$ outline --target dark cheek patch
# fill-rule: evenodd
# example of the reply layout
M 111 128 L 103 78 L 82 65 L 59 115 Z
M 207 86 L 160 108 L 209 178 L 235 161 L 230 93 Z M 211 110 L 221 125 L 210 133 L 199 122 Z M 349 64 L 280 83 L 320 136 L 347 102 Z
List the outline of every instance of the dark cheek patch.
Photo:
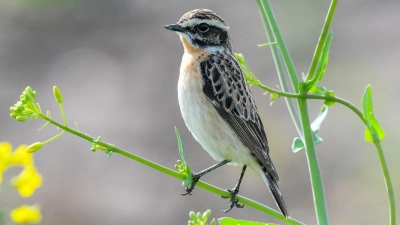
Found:
M 192 35 L 190 35 L 192 40 L 193 40 L 193 43 L 200 47 L 223 45 L 227 42 L 228 38 L 228 36 L 227 32 L 215 27 L 210 27 L 209 31 L 208 31 L 204 33 L 200 33 L 197 29 L 198 28 L 194 28 L 190 31 Z

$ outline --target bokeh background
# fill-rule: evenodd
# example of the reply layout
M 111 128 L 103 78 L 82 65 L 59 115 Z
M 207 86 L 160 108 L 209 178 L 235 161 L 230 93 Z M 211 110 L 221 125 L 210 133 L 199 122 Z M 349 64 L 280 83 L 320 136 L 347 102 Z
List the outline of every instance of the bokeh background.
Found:
M 127 0 L 116 1 L 106 0 L 38 0 L 34 1 L 6 0 L 0 6 L 0 141 L 7 141 L 16 146 L 45 140 L 58 132 L 52 125 L 38 132 L 44 121 L 17 122 L 9 118 L 9 107 L 17 101 L 22 90 L 28 85 L 38 92 L 37 100 L 43 109 L 49 109 L 55 119 L 61 120 L 58 106 L 53 98 L 52 87 L 56 84 L 63 92 L 67 118 L 71 126 L 76 120 L 80 130 L 94 136 L 101 136 L 108 142 L 173 169 L 179 156 L 173 127 L 177 126 L 181 132 L 188 161 L 194 171 L 201 170 L 215 163 L 194 139 L 186 128 L 180 114 L 176 91 L 180 62 L 183 50 L 177 35 L 164 29 L 163 25 L 176 22 L 187 11 L 196 8 L 210 8 L 226 20 L 230 26 L 235 52 L 243 53 L 255 74 L 268 86 L 274 87 L 279 83 L 269 48 L 256 46 L 267 42 L 256 3 L 252 1 L 160 1 L 156 2 Z M 189 210 L 204 212 L 211 208 L 213 218 L 229 216 L 241 219 L 269 222 L 278 221 L 251 208 L 235 209 L 227 215 L 220 211 L 228 206 L 228 201 L 197 187 L 191 197 L 182 197 L 177 193 L 184 191 L 180 181 L 116 154 L 108 158 L 102 152 L 92 153 L 88 142 L 67 133 L 35 154 L 36 165 L 44 178 L 44 185 L 29 199 L 22 199 L 15 191 L 9 190 L 0 193 L 0 207 L 15 207 L 21 204 L 40 202 L 43 214 L 42 225 L 97 224 L 187 224 Z M 367 85 L 372 84 L 375 114 L 387 133 L 382 143 L 398 201 L 400 195 L 399 106 L 398 99 L 399 95 L 400 21 L 400 5 L 398 1 L 355 0 L 339 2 L 332 25 L 333 38 L 328 69 L 322 84 L 344 98 L 360 107 L 362 95 Z M 323 176 L 331 224 L 388 224 L 388 200 L 376 150 L 372 144 L 364 142 L 364 126 L 357 116 L 341 105 L 331 106 L 319 134 L 325 141 L 316 147 Z M 316 224 L 314 209 L 306 158 L 304 152 L 294 154 L 291 150 L 292 139 L 297 135 L 283 99 L 269 106 L 269 97 L 253 86 L 253 92 L 268 135 L 272 157 L 281 178 L 280 187 L 292 217 L 309 224 Z M 299 74 L 308 69 L 330 1 L 272 1 L 276 16 Z M 247 172 L 240 193 L 274 208 L 275 204 L 262 180 L 252 172 Z M 222 188 L 233 188 L 242 168 L 226 166 L 204 177 L 205 181 Z M 314 101 L 309 104 L 312 119 L 318 114 L 322 101 Z M 11 169 L 5 176 L 4 183 L 19 171 Z

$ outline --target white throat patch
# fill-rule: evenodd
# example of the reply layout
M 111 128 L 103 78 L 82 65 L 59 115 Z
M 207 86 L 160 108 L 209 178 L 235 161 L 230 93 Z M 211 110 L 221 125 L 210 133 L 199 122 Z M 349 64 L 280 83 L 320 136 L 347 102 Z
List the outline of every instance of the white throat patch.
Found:
M 224 48 L 223 46 L 207 46 L 203 48 L 203 49 L 211 53 L 221 52 L 225 49 Z M 179 35 L 181 39 L 185 39 L 187 42 L 188 43 L 195 48 L 201 48 L 193 43 L 191 39 L 187 34 L 183 33 L 177 32 Z

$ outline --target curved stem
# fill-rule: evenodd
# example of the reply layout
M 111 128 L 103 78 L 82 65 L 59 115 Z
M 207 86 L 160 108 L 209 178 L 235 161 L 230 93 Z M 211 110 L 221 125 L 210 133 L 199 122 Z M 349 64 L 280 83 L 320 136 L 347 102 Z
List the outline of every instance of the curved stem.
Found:
M 62 129 L 66 131 L 84 139 L 92 143 L 94 142 L 99 145 L 104 147 L 108 150 L 114 152 L 141 163 L 152 168 L 176 178 L 184 180 L 186 176 L 185 175 L 173 170 L 156 163 L 134 154 L 102 141 L 71 128 L 63 125 L 57 122 L 42 114 L 39 114 L 40 117 Z M 287 219 L 279 212 L 272 209 L 253 200 L 237 195 L 238 201 L 244 204 L 263 212 L 268 214 L 289 224 L 294 225 L 303 225 L 301 222 L 291 218 Z M 222 196 L 229 198 L 231 193 L 211 185 L 200 180 L 196 185 L 208 191 L 216 194 Z
M 315 95 L 301 94 L 297 94 L 282 92 L 268 87 L 260 83 L 256 83 L 248 82 L 259 87 L 269 92 L 278 94 L 278 95 L 289 98 L 296 98 L 311 99 L 315 99 L 333 101 L 341 104 L 347 107 L 357 114 L 358 117 L 366 124 L 361 111 L 359 109 L 349 102 L 343 99 L 337 97 L 325 96 Z
M 66 131 L 64 130 L 62 131 L 58 134 L 51 138 L 41 143 L 44 145 L 54 140 L 63 135 Z
M 65 113 L 63 106 L 62 102 L 61 104 L 60 102 L 59 104 L 62 116 L 64 123 L 65 126 L 69 126 L 67 124 Z
M 386 186 L 389 199 L 390 213 L 390 224 L 392 225 L 396 225 L 396 209 L 394 192 L 391 180 L 386 162 L 381 145 L 380 141 L 379 141 L 374 142 L 374 143 L 376 147 L 380 162 Z

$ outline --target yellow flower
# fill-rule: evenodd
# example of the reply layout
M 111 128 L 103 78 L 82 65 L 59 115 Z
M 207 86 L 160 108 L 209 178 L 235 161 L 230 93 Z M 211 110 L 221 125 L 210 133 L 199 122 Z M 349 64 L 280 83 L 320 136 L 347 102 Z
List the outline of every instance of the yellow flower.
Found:
M 12 149 L 12 145 L 10 143 L 6 142 L 0 142 L 0 185 L 2 182 L 2 175 L 5 170 L 12 166 L 26 166 L 33 165 L 33 155 L 26 152 L 27 146 L 25 145 L 20 145 L 13 153 Z
M 2 175 L 5 170 L 10 166 L 11 162 L 12 147 L 10 143 L 4 142 L 0 142 L 0 185 L 2 182 Z
M 33 158 L 32 154 L 31 154 L 26 151 L 28 147 L 27 145 L 20 145 L 12 154 L 11 159 L 11 163 L 15 164 L 13 165 L 28 166 L 33 164 Z
M 33 224 L 37 224 L 41 222 L 42 216 L 39 207 L 35 205 L 31 206 L 25 205 L 23 205 L 20 207 L 12 210 L 11 214 L 10 215 L 11 219 L 16 223 L 21 224 L 26 224 L 28 223 Z
M 11 181 L 11 185 L 17 189 L 22 197 L 28 197 L 32 195 L 36 189 L 40 187 L 42 184 L 42 176 L 37 172 L 36 168 L 32 165 L 33 166 L 26 166 L 23 170 L 18 176 L 13 178 Z

